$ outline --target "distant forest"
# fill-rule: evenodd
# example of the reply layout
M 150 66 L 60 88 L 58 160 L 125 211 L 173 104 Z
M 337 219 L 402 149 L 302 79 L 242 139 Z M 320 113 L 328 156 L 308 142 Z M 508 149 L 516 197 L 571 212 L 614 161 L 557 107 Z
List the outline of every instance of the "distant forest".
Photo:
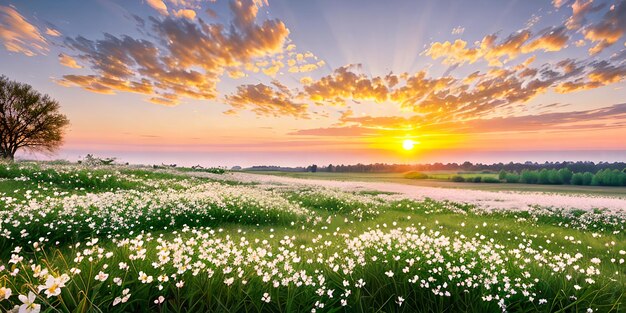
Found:
M 345 172 L 368 173 L 400 172 L 417 171 L 463 171 L 474 172 L 478 171 L 493 172 L 498 172 L 503 170 L 509 172 L 520 172 L 523 170 L 535 170 L 539 171 L 543 169 L 552 170 L 568 169 L 574 173 L 579 173 L 588 172 L 595 173 L 606 169 L 624 171 L 626 170 L 626 162 L 594 162 L 586 161 L 570 162 L 567 161 L 563 162 L 551 162 L 539 163 L 535 162 L 513 163 L 497 163 L 489 164 L 465 162 L 463 163 L 446 163 L 418 164 L 396 164 L 376 163 L 372 164 L 338 165 L 330 164 L 326 166 L 311 165 L 306 167 L 253 166 L 245 170 L 260 171 L 308 172 Z

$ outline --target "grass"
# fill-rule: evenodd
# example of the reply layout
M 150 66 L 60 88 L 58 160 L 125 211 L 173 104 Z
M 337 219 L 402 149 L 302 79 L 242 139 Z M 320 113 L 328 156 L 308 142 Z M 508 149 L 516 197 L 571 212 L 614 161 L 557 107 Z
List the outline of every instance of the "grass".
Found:
M 509 312 L 578 312 L 591 308 L 597 312 L 622 312 L 626 298 L 626 266 L 619 261 L 626 257 L 625 217 L 602 212 L 533 210 L 518 212 L 484 212 L 472 204 L 428 200 L 420 201 L 403 199 L 394 194 L 374 191 L 351 192 L 313 187 L 243 185 L 215 182 L 157 171 L 121 169 L 102 170 L 122 181 L 137 183 L 137 189 L 91 188 L 89 193 L 51 193 L 31 180 L 0 179 L 0 192 L 20 191 L 25 201 L 6 202 L 1 214 L 0 234 L 9 230 L 9 237 L 0 236 L 0 287 L 11 288 L 14 295 L 0 302 L 0 311 L 8 310 L 21 303 L 16 295 L 34 292 L 43 310 L 67 312 L 131 311 L 196 312 L 203 311 L 282 312 L 304 311 L 331 312 L 501 312 L 499 299 L 504 299 Z M 59 295 L 49 297 L 37 287 L 45 284 L 48 277 L 57 278 L 68 275 Z M 63 172 L 75 169 L 50 167 L 52 171 Z M 27 202 L 26 190 L 34 194 Z M 66 182 L 52 181 L 62 188 Z

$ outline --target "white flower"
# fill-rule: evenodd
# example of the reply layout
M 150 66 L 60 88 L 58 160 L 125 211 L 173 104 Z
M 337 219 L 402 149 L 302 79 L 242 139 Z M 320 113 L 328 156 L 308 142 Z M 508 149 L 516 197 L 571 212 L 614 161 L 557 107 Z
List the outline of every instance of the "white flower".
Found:
M 389 277 L 393 277 L 394 276 L 394 272 L 390 270 L 384 273 Z
M 119 297 L 116 297 L 113 302 L 112 305 L 115 306 L 121 302 L 123 300 Z
M 103 272 L 101 270 L 96 277 L 95 275 L 95 280 L 103 282 L 107 280 L 109 276 L 110 275 Z
M 160 304 L 164 302 L 165 298 L 163 296 L 159 296 L 158 298 L 154 300 L 155 305 L 156 304 Z
M 0 301 L 8 299 L 11 295 L 12 291 L 10 288 L 2 287 L 0 289 Z
M 28 296 L 23 295 L 19 295 L 18 297 L 19 299 L 23 304 L 19 306 L 19 313 L 36 313 L 40 312 L 41 308 L 41 305 L 33 302 L 36 300 L 36 295 L 31 291 L 30 290 Z
M 539 299 L 538 303 L 541 305 L 542 304 L 544 304 L 548 302 L 546 299 Z
M 396 303 L 400 306 L 402 305 L 405 300 L 402 296 L 398 296 L 398 300 L 397 298 Z
M 269 293 L 264 293 L 262 299 L 260 299 L 264 302 L 269 303 L 271 300 L 271 295 L 270 297 Z
M 138 278 L 141 282 L 145 284 L 147 283 L 151 283 L 153 281 L 153 277 L 148 275 L 142 271 L 140 271 L 139 274 L 139 278 Z
M 42 285 L 38 286 L 38 290 L 40 293 L 43 289 L 45 294 L 48 298 L 49 298 L 53 296 L 57 296 L 60 295 L 62 287 L 65 287 L 66 278 L 63 275 L 57 278 L 51 275 L 48 275 L 45 285 Z

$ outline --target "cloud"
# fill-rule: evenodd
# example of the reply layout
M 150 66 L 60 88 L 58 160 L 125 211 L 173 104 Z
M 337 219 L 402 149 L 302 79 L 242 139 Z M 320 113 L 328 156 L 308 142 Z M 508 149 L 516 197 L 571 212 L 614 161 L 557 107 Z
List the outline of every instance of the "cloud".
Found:
M 62 53 L 60 54 L 59 55 L 59 61 L 61 65 L 68 67 L 77 69 L 79 68 L 83 68 L 82 66 L 78 64 L 76 60 L 70 56 Z
M 626 126 L 626 102 L 602 108 L 579 111 L 559 112 L 542 114 L 504 117 L 481 118 L 463 121 L 446 121 L 435 123 L 418 115 L 410 117 L 393 116 L 373 117 L 368 116 L 360 117 L 342 117 L 341 122 L 349 125 L 324 128 L 304 129 L 289 133 L 293 135 L 320 136 L 337 136 L 346 137 L 357 136 L 361 137 L 387 135 L 397 133 L 403 134 L 412 129 L 422 133 L 443 132 L 450 134 L 460 134 L 510 132 L 559 131 L 564 130 L 571 131 L 575 130 L 596 129 L 617 126 L 622 127 Z
M 14 7 L 0 5 L 0 40 L 7 51 L 21 53 L 28 56 L 33 56 L 39 54 L 45 54 L 48 50 L 48 44 L 46 40 L 42 35 L 37 27 L 28 22 Z
M 196 17 L 196 13 L 194 10 L 188 9 L 180 9 L 173 12 L 175 16 L 181 18 L 186 18 L 190 20 L 192 20 Z
M 275 88 L 261 83 L 254 85 L 251 84 L 239 86 L 234 94 L 226 96 L 226 102 L 232 106 L 233 110 L 227 111 L 227 113 L 232 113 L 243 110 L 250 110 L 259 115 L 268 116 L 291 116 L 299 118 L 307 118 L 307 105 L 302 103 L 293 102 L 293 96 L 286 87 L 277 82 L 274 82 Z
M 521 47 L 522 53 L 530 53 L 539 50 L 547 51 L 552 52 L 558 51 L 564 48 L 567 44 L 569 37 L 566 33 L 566 27 L 559 27 L 547 30 L 542 34 L 525 45 Z
M 154 9 L 158 11 L 160 14 L 165 16 L 169 15 L 167 6 L 166 5 L 162 0 L 146 0 L 146 3 Z
M 586 22 L 586 16 L 590 13 L 595 12 L 603 8 L 605 4 L 594 5 L 593 0 L 585 0 L 587 1 L 580 0 L 576 0 L 571 6 L 572 10 L 572 14 L 567 20 L 565 24 L 566 27 L 571 30 L 576 30 L 581 28 Z
M 619 41 L 626 31 L 626 1 L 621 0 L 616 5 L 612 6 L 599 22 L 592 25 L 584 29 L 584 34 L 585 38 L 595 43 L 595 45 L 589 49 L 589 53 L 592 55 L 599 53 L 603 50 Z
M 561 7 L 569 1 L 570 0 L 553 0 L 552 2 L 554 7 L 558 9 L 559 8 Z
M 435 60 L 441 58 L 444 65 L 453 65 L 467 63 L 473 63 L 481 59 L 486 60 L 490 66 L 501 66 L 505 63 L 514 59 L 521 54 L 528 53 L 538 50 L 551 51 L 558 51 L 563 45 L 563 38 L 567 42 L 567 37 L 562 30 L 557 29 L 550 32 L 543 34 L 533 41 L 529 41 L 532 37 L 532 32 L 529 30 L 522 30 L 512 34 L 498 43 L 498 34 L 487 35 L 473 47 L 469 47 L 466 41 L 458 39 L 453 43 L 448 41 L 431 43 L 428 49 L 422 53 L 430 57 Z
M 464 27 L 458 26 L 452 29 L 451 34 L 456 35 L 460 35 L 464 33 L 465 29 Z
M 387 100 L 389 92 L 385 79 L 381 77 L 368 78 L 365 74 L 359 73 L 361 65 L 347 65 L 334 70 L 332 74 L 323 77 L 316 81 L 303 86 L 304 91 L 301 95 L 314 102 L 322 102 L 335 105 L 344 105 L 346 99 L 359 100 L 369 100 L 381 103 Z
M 376 130 L 358 126 L 348 126 L 344 127 L 333 127 L 325 128 L 303 129 L 288 133 L 288 135 L 295 135 L 318 136 L 329 136 L 352 137 L 360 137 L 377 134 Z
M 50 28 L 46 28 L 46 29 L 45 33 L 50 36 L 55 37 L 60 37 L 62 35 L 58 30 Z
M 183 98 L 209 100 L 218 98 L 217 84 L 224 74 L 239 75 L 242 68 L 257 59 L 271 56 L 281 52 L 290 32 L 280 20 L 266 20 L 259 24 L 256 23 L 257 4 L 250 0 L 231 2 L 234 17 L 232 28 L 217 23 L 209 24 L 200 19 L 193 21 L 183 18 L 165 17 L 148 19 L 152 26 L 146 29 L 154 40 L 138 39 L 123 35 L 118 37 L 107 33 L 102 39 L 93 40 L 82 37 L 67 38 L 64 43 L 94 73 L 86 75 L 68 75 L 57 81 L 64 86 L 78 86 L 91 91 L 104 93 L 127 92 L 137 92 L 149 95 L 148 100 L 154 103 L 176 104 Z M 126 88 L 134 85 L 145 86 L 138 91 Z

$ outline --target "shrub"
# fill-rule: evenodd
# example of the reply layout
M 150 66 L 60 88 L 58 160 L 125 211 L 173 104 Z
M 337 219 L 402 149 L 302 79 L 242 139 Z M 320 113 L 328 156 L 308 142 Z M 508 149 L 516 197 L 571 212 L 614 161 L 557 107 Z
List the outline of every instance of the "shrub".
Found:
M 480 183 L 482 181 L 482 177 L 480 176 L 475 176 L 477 177 L 473 177 L 472 179 L 474 183 Z
M 505 178 L 507 183 L 518 183 L 520 179 L 520 176 L 514 173 L 507 173 L 506 177 Z
M 453 176 L 449 179 L 454 182 L 465 182 L 465 180 L 462 176 L 456 175 Z
M 521 173 L 520 178 L 521 183 L 534 184 L 538 183 L 539 177 L 539 172 L 532 170 L 523 170 Z
M 593 180 L 594 175 L 593 174 L 589 172 L 585 172 L 583 175 L 583 185 L 591 185 Z
M 500 183 L 500 180 L 496 179 L 498 178 L 490 177 L 484 177 L 483 179 L 482 177 L 482 182 L 485 183 Z

